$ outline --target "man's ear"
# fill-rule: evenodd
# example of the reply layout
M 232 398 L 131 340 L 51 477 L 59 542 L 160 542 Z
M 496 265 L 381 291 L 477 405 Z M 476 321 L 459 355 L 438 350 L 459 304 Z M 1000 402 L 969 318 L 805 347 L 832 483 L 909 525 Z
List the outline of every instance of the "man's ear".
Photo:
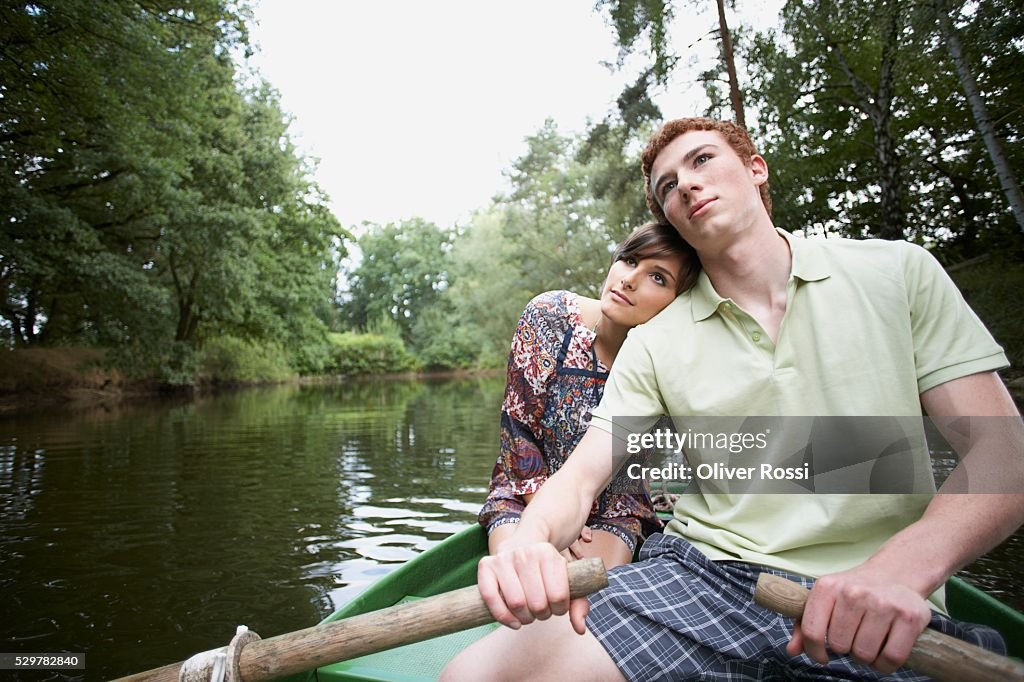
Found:
M 769 173 L 768 167 L 766 162 L 762 156 L 756 154 L 751 156 L 750 162 L 750 166 L 755 185 L 760 186 L 768 181 Z

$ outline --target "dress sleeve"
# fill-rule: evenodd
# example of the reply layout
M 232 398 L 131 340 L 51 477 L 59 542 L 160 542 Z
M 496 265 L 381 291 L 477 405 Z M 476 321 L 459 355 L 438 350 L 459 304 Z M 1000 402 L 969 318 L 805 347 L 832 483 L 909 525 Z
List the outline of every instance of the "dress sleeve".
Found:
M 554 332 L 549 318 L 556 308 L 551 294 L 544 294 L 530 302 L 520 319 L 513 339 L 509 357 L 506 386 L 500 422 L 500 451 L 499 460 L 512 491 L 517 495 L 534 494 L 548 476 L 542 425 L 549 380 L 555 369 L 557 358 L 549 340 Z
M 548 379 L 554 370 L 557 358 L 552 356 L 548 339 L 553 331 L 548 323 L 554 303 L 552 292 L 536 297 L 525 309 L 518 323 L 509 354 L 506 387 L 500 419 L 500 451 L 491 477 L 488 496 L 478 516 L 479 522 L 490 532 L 498 526 L 508 523 L 517 523 L 525 506 L 523 495 L 534 493 L 547 478 L 548 472 L 544 457 L 541 421 L 544 413 Z

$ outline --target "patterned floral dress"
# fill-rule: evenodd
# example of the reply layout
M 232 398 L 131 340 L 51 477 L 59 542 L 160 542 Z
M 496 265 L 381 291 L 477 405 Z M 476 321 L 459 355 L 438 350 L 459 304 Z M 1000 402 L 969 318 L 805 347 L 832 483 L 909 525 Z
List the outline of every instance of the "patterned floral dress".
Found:
M 519 320 L 510 351 L 506 389 L 502 408 L 500 453 L 493 471 L 488 497 L 479 514 L 479 521 L 490 532 L 500 525 L 518 522 L 525 506 L 523 496 L 537 491 L 546 479 L 562 466 L 588 428 L 593 408 L 600 404 L 608 369 L 597 359 L 594 347 L 595 334 L 582 322 L 578 295 L 567 291 L 552 291 L 537 296 L 530 302 Z M 606 490 L 596 499 L 587 523 L 589 527 L 614 533 L 633 551 L 639 539 L 661 528 L 647 493 L 620 494 Z

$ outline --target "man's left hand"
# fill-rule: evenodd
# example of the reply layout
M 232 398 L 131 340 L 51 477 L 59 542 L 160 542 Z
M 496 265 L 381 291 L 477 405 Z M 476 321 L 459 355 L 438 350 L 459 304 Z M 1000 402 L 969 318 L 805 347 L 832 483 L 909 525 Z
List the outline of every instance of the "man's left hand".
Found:
M 930 622 L 931 614 L 927 602 L 913 589 L 880 575 L 864 564 L 848 571 L 824 576 L 817 581 L 809 596 L 802 619 L 796 623 L 786 651 L 794 657 L 805 651 L 814 661 L 825 664 L 828 660 L 827 648 L 836 654 L 849 654 L 856 660 L 886 674 L 894 671 L 904 665 L 917 638 Z

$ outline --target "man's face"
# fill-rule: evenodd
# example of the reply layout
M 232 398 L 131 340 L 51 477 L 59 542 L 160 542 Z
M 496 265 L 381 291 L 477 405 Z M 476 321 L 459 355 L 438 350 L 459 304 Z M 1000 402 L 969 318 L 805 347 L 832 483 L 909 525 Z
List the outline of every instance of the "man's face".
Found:
M 766 163 L 758 154 L 747 160 L 740 158 L 721 134 L 715 131 L 693 130 L 678 136 L 659 153 L 651 167 L 651 189 L 670 223 L 699 250 L 710 246 L 721 237 L 742 232 L 762 216 L 767 217 L 758 189 L 768 178 Z

